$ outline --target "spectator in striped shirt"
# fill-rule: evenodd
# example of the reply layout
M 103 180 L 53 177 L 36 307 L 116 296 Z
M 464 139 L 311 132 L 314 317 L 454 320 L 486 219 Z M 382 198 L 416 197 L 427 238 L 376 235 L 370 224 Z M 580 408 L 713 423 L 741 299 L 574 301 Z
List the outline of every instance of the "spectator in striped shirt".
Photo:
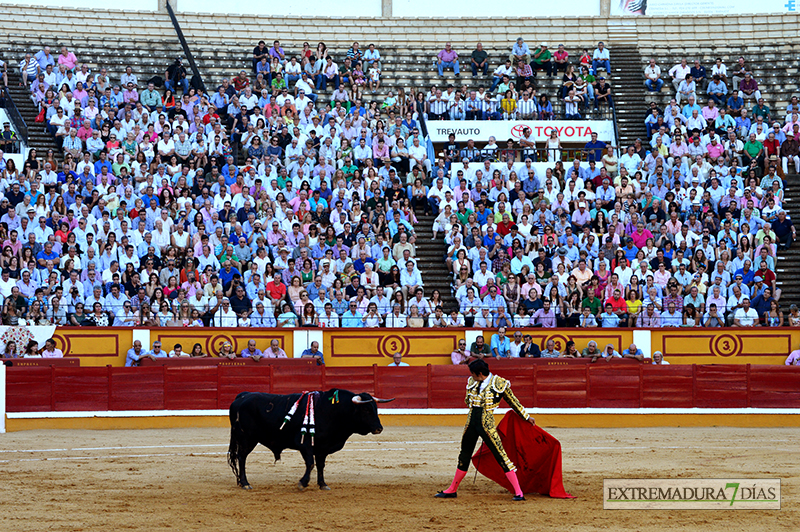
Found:
M 481 120 L 483 116 L 481 101 L 477 99 L 476 91 L 472 90 L 470 93 L 469 98 L 465 101 L 466 119 L 469 120 Z
M 436 89 L 436 94 L 429 99 L 429 116 L 431 120 L 443 120 L 447 118 L 448 106 L 449 103 L 447 99 L 443 97 L 441 89 Z
M 517 101 L 517 120 L 532 120 L 536 118 L 537 110 L 537 102 L 531 98 L 529 93 L 525 91 L 521 100 Z
M 581 100 L 579 97 L 575 96 L 574 90 L 570 90 L 568 94 L 564 99 L 565 108 L 564 115 L 565 120 L 579 120 L 582 118 L 579 109 L 579 103 Z
M 486 97 L 481 101 L 482 117 L 483 120 L 501 120 L 502 118 L 499 111 L 499 103 L 497 100 L 491 93 L 487 92 Z M 494 137 L 489 137 L 490 144 L 495 141 Z

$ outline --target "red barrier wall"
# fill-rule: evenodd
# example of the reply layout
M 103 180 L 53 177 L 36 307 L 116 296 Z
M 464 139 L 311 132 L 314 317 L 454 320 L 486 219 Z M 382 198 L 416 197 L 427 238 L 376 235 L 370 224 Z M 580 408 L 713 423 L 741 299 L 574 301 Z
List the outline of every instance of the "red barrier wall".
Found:
M 468 368 L 462 366 L 388 367 L 381 366 L 340 368 L 276 363 L 264 365 L 158 366 L 135 368 L 99 367 L 7 367 L 7 407 L 9 412 L 44 411 L 166 410 L 226 409 L 238 393 L 245 391 L 283 393 L 340 388 L 396 399 L 388 408 L 463 408 Z M 654 366 L 645 364 L 607 363 L 553 365 L 520 360 L 493 365 L 493 371 L 512 381 L 514 393 L 525 406 L 545 408 L 746 408 L 800 408 L 800 368 L 791 366 L 719 365 Z

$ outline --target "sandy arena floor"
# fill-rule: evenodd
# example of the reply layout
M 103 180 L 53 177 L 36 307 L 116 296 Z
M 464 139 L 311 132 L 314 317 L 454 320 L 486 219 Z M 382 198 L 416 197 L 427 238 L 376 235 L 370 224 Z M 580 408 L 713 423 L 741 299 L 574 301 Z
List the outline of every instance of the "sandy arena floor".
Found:
M 122 431 L 33 431 L 0 435 L 0 531 L 68 531 L 167 530 L 293 532 L 340 530 L 385 532 L 435 530 L 517 531 L 549 529 L 572 530 L 760 530 L 799 530 L 800 516 L 797 506 L 800 490 L 800 459 L 798 455 L 798 429 L 687 428 L 683 429 L 555 429 L 551 432 L 563 443 L 564 487 L 578 499 L 560 500 L 530 495 L 525 503 L 511 503 L 509 494 L 483 476 L 473 483 L 473 469 L 462 485 L 457 500 L 436 500 L 431 495 L 449 485 L 455 464 L 461 428 L 387 427 L 381 436 L 353 437 L 345 449 L 329 458 L 325 477 L 333 491 L 323 492 L 311 487 L 302 493 L 295 486 L 303 471 L 299 453 L 288 451 L 277 465 L 262 446 L 248 459 L 248 477 L 255 489 L 249 492 L 238 489 L 224 457 L 230 432 L 222 429 L 190 429 Z M 602 506 L 603 477 L 727 477 L 782 477 L 782 511 L 603 511 Z

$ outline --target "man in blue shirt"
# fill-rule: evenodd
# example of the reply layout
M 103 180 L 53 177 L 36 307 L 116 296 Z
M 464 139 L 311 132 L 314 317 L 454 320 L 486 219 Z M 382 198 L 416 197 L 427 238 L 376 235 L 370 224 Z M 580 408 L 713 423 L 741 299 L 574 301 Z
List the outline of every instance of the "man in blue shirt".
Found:
M 262 351 L 256 348 L 256 344 L 255 340 L 251 339 L 248 342 L 248 346 L 241 352 L 240 356 L 244 358 L 253 358 L 257 363 L 263 356 Z
M 135 340 L 132 348 L 127 351 L 126 357 L 126 361 L 125 366 L 128 367 L 137 366 L 142 358 L 150 358 L 151 360 L 155 360 L 155 357 L 151 355 L 142 349 L 142 344 L 140 340 Z
M 230 261 L 226 261 L 223 265 L 223 269 L 219 273 L 219 280 L 223 285 L 223 289 L 227 291 L 235 275 L 241 277 L 241 275 L 237 268 L 233 267 Z
M 50 51 L 50 47 L 45 45 L 44 49 L 36 53 L 34 57 L 38 63 L 41 70 L 44 71 L 48 65 L 52 65 L 55 67 L 56 62 L 53 56 Z
M 47 261 L 49 260 L 53 261 L 54 264 L 58 264 L 59 259 L 59 255 L 53 251 L 53 242 L 47 241 L 44 245 L 44 249 L 38 253 L 36 257 L 39 270 L 40 269 L 46 269 Z
M 363 327 L 362 315 L 357 311 L 357 303 L 354 301 L 349 301 L 349 309 L 341 315 L 341 328 L 359 328 Z
M 708 97 L 716 102 L 720 107 L 724 106 L 726 100 L 726 96 L 728 92 L 727 87 L 724 82 L 722 82 L 719 75 L 715 75 L 707 88 Z
M 699 60 L 694 60 L 694 66 L 690 69 L 690 73 L 695 81 L 698 88 L 705 88 L 705 86 L 708 81 L 705 67 L 700 64 Z
M 506 332 L 506 327 L 500 327 L 497 334 L 494 334 L 491 339 L 490 346 L 493 358 L 508 358 L 510 355 L 510 340 L 505 336 Z
M 588 161 L 592 161 L 599 162 L 602 158 L 602 152 L 608 145 L 604 142 L 598 140 L 598 134 L 595 132 L 591 132 L 591 141 L 586 143 L 583 150 L 583 151 L 588 153 Z
M 641 362 L 644 358 L 643 351 L 637 347 L 635 343 L 631 343 L 628 349 L 623 350 L 622 354 L 622 358 L 630 358 L 635 359 Z
M 301 353 L 301 358 L 312 358 L 316 359 L 318 365 L 325 365 L 323 352 L 319 350 L 319 344 L 317 341 L 313 341 L 308 349 L 304 350 L 302 354 Z
M 498 316 L 497 315 L 497 309 L 502 306 L 504 309 L 506 306 L 506 301 L 504 297 L 498 293 L 497 286 L 494 285 L 489 288 L 489 293 L 484 297 L 483 302 L 484 307 L 490 309 L 494 317 Z
M 153 344 L 153 348 L 148 352 L 148 356 L 152 359 L 157 358 L 168 358 L 168 353 L 162 349 L 162 345 L 160 341 L 156 340 Z
M 605 312 L 601 313 L 600 317 L 601 327 L 604 328 L 615 328 L 619 326 L 620 319 L 613 311 L 613 306 L 610 304 L 605 304 Z
M 414 234 L 413 228 L 409 222 L 401 219 L 399 211 L 394 211 L 393 215 L 393 219 L 389 222 L 388 227 L 392 238 L 396 235 L 402 225 L 409 234 Z

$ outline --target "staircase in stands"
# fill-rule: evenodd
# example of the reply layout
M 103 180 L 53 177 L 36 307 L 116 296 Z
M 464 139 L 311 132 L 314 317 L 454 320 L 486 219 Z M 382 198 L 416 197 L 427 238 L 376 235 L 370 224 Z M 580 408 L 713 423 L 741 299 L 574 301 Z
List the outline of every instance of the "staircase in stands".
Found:
M 424 215 L 417 213 L 418 223 L 414 227 L 417 239 L 415 244 L 418 267 L 423 276 L 424 290 L 425 297 L 430 298 L 434 290 L 438 290 L 442 298 L 444 311 L 448 313 L 458 307 L 451 289 L 452 276 L 448 269 L 444 260 L 444 256 L 447 251 L 447 245 L 441 234 L 436 240 L 432 240 L 432 228 L 435 217 L 431 215 Z
M 29 89 L 25 87 L 21 86 L 21 77 L 17 68 L 8 69 L 8 76 L 9 80 L 8 89 L 11 97 L 27 126 L 28 132 L 28 147 L 36 149 L 38 158 L 44 159 L 48 150 L 52 149 L 60 156 L 60 151 L 57 147 L 52 137 L 45 129 L 43 124 L 34 122 L 39 110 L 31 98 Z
M 614 97 L 619 135 L 618 148 L 622 149 L 632 144 L 638 138 L 645 140 L 646 134 L 646 129 L 644 125 L 644 113 L 646 109 L 643 96 L 643 89 L 642 65 L 641 57 L 636 47 L 619 45 L 611 48 L 610 57 L 612 71 L 612 93 Z
M 794 304 L 800 305 L 800 242 L 795 241 L 792 247 L 788 250 L 778 252 L 778 260 L 776 266 L 776 275 L 778 288 L 782 291 L 780 306 L 786 317 L 789 312 L 789 305 Z M 793 207 L 800 204 L 800 174 L 789 174 L 784 177 L 786 187 L 783 208 L 792 219 L 796 227 L 800 230 L 800 210 Z

